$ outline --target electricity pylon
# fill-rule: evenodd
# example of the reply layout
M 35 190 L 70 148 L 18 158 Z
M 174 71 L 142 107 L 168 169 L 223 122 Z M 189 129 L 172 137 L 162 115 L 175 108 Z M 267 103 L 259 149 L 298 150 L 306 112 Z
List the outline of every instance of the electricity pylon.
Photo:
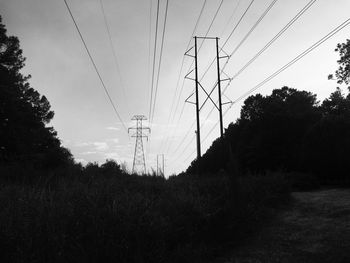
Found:
M 137 130 L 130 136 L 136 138 L 135 141 L 135 147 L 133 163 L 132 173 L 142 173 L 146 174 L 146 165 L 144 152 L 143 143 L 143 138 L 147 138 L 148 140 L 148 135 L 144 134 L 144 130 L 148 131 L 150 134 L 150 128 L 142 126 L 142 121 L 148 119 L 143 115 L 134 115 L 132 119 L 130 120 L 135 120 L 136 122 L 136 127 L 132 127 L 128 129 L 128 133 L 131 130 Z
M 196 134 L 197 154 L 198 172 L 200 175 L 201 142 L 200 135 L 200 119 L 199 114 L 208 99 L 212 102 L 215 107 L 219 112 L 220 128 L 220 136 L 223 137 L 223 124 L 222 109 L 222 105 L 227 104 L 232 102 L 223 103 L 221 98 L 222 94 L 221 89 L 221 82 L 231 80 L 231 78 L 221 79 L 221 73 L 223 73 L 227 76 L 220 68 L 220 59 L 229 57 L 222 49 L 222 47 L 219 51 L 219 37 L 199 37 L 195 36 L 194 38 L 195 42 L 194 46 L 194 55 L 190 55 L 189 53 L 193 48 L 193 47 L 186 51 L 184 55 L 194 58 L 195 62 L 194 72 L 195 74 L 194 79 L 188 76 L 194 71 L 192 70 L 186 74 L 185 79 L 189 79 L 195 81 L 195 92 L 190 95 L 185 101 L 186 102 L 196 105 L 196 121 L 197 127 Z M 198 53 L 197 40 L 202 38 L 203 40 L 210 39 L 216 41 L 216 50 L 217 78 L 218 78 L 216 83 L 209 93 L 201 84 L 198 75 Z M 201 89 L 205 93 L 206 97 L 204 101 L 200 107 L 199 100 L 199 91 Z M 211 97 L 212 94 L 216 87 L 218 88 L 218 102 L 215 102 Z M 194 102 L 189 101 L 189 98 L 195 94 L 196 101 Z M 219 55 L 220 51 L 224 52 L 227 55 L 223 56 Z

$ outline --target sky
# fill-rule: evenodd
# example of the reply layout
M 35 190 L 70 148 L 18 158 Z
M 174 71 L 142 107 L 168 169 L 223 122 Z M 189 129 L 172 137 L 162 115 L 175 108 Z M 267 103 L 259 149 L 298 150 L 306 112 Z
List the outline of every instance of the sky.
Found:
M 144 126 L 152 128 L 147 140 L 143 139 L 147 170 L 156 170 L 157 155 L 164 154 L 166 176 L 184 171 L 196 156 L 195 126 L 196 114 L 194 105 L 184 101 L 193 92 L 195 83 L 183 77 L 193 68 L 193 57 L 184 56 L 188 44 L 194 45 L 192 35 L 203 4 L 205 0 L 169 0 L 161 62 L 159 67 L 161 44 L 166 6 L 166 0 L 159 0 L 159 11 L 155 61 L 153 70 L 157 11 L 157 0 L 67 0 L 72 12 L 114 104 L 121 118 L 119 119 L 109 101 L 68 12 L 63 0 L 0 0 L 0 13 L 9 35 L 17 35 L 27 61 L 23 73 L 32 75 L 30 82 L 33 87 L 48 98 L 56 115 L 50 124 L 55 128 L 63 145 L 71 150 L 75 160 L 83 163 L 94 162 L 102 163 L 107 159 L 113 159 L 125 165 L 131 170 L 134 156 L 135 140 L 125 128 L 135 127 L 135 121 L 131 120 L 134 115 L 145 115 Z M 251 2 L 247 0 L 207 0 L 194 35 L 199 36 L 205 35 L 219 6 L 219 11 L 208 33 L 209 37 L 219 37 L 220 55 L 230 54 L 236 50 L 229 59 L 219 59 L 226 75 L 232 77 L 307 4 L 310 0 L 277 0 L 271 9 L 241 45 L 242 40 L 273 0 L 255 0 L 241 21 L 239 20 Z M 223 102 L 233 101 L 265 79 L 350 17 L 350 0 L 318 0 L 259 57 L 240 74 L 232 80 L 223 95 Z M 315 93 L 321 102 L 338 86 L 335 82 L 327 79 L 327 75 L 336 71 L 338 55 L 334 50 L 337 44 L 350 38 L 350 26 L 348 26 L 253 93 L 270 94 L 272 90 L 286 86 Z M 207 90 L 211 90 L 217 78 L 215 65 L 204 75 L 205 69 L 216 56 L 215 41 L 208 39 L 202 43 L 198 53 L 198 71 L 202 86 Z M 200 112 L 202 154 L 220 134 L 218 123 L 220 113 L 216 110 L 211 111 L 213 105 L 208 101 Z M 239 116 L 244 99 L 231 104 L 224 104 L 224 127 L 235 121 Z M 152 74 L 154 70 L 152 99 L 156 98 L 154 110 L 150 116 Z M 199 95 L 199 101 L 203 102 L 205 97 L 203 91 Z M 212 100 L 218 99 L 216 89 Z M 160 82 L 156 86 L 158 69 Z M 107 27 L 103 15 L 103 9 L 106 17 Z M 194 101 L 193 95 L 189 100 Z M 189 54 L 193 55 L 193 48 Z

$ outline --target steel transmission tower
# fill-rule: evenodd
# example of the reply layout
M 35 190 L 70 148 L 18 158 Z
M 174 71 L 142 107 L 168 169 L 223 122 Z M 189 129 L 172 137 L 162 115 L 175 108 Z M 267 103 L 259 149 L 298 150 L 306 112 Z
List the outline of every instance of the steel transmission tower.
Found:
M 133 163 L 132 173 L 142 173 L 146 174 L 146 165 L 144 152 L 143 143 L 143 138 L 147 138 L 148 140 L 148 134 L 143 133 L 145 130 L 150 133 L 150 128 L 142 126 L 142 121 L 148 119 L 143 115 L 134 115 L 132 119 L 130 120 L 135 120 L 136 122 L 136 127 L 132 127 L 128 129 L 129 133 L 131 129 L 136 131 L 130 136 L 136 138 L 135 143 L 135 147 Z

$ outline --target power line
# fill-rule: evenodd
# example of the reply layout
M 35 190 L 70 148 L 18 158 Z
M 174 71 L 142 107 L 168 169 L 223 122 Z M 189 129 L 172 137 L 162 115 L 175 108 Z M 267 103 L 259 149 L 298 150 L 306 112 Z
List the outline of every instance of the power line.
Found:
M 305 56 L 307 55 L 326 41 L 340 31 L 350 24 L 350 18 L 346 20 L 327 34 L 308 48 L 295 57 L 290 61 L 270 75 L 262 81 L 246 92 L 240 96 L 233 102 L 234 104 L 243 99 L 273 79 L 297 62 Z M 203 140 L 204 141 L 206 140 L 213 131 L 216 126 L 217 126 L 218 122 L 216 122 L 212 129 L 209 132 Z M 227 113 L 231 108 L 233 104 L 225 111 L 224 115 L 228 114 Z M 195 151 L 195 150 L 190 154 L 192 155 Z
M 148 65 L 147 69 L 148 83 L 149 88 L 151 91 L 151 77 L 150 73 L 151 61 L 151 43 L 152 25 L 152 0 L 149 0 L 150 5 L 149 12 L 149 31 L 148 48 Z M 150 98 L 151 97 L 147 98 L 150 99 Z
M 217 8 L 217 9 L 208 28 L 206 32 L 205 36 L 206 38 L 213 24 L 216 19 L 219 12 L 222 6 L 224 0 L 221 0 L 221 1 L 218 7 Z M 204 40 L 203 38 L 202 43 L 203 45 Z
M 152 65 L 151 58 L 151 47 L 152 29 L 152 11 L 153 3 L 152 5 L 153 0 L 149 0 L 149 31 L 148 50 L 148 61 L 147 70 L 148 82 L 148 86 L 149 90 L 152 90 L 151 83 L 151 82 L 152 77 L 150 73 L 151 63 Z M 147 150 L 146 159 L 148 159 L 150 144 L 147 144 Z M 151 100 L 151 96 L 149 96 L 147 100 Z
M 185 56 L 182 56 L 182 59 L 180 68 L 178 76 L 175 91 L 172 100 L 171 109 L 169 113 L 168 120 L 166 127 L 167 127 L 168 129 L 173 110 L 175 104 L 174 103 L 176 99 L 176 95 L 178 90 L 181 74 L 184 66 Z M 198 16 L 193 30 L 187 45 L 186 48 L 187 51 L 189 47 L 194 35 L 196 30 L 197 30 L 198 25 L 203 13 L 203 11 L 206 5 L 207 1 L 208 0 L 204 0 L 200 12 Z M 162 138 L 161 148 L 162 148 L 164 139 L 164 134 Z M 173 119 L 175 116 L 176 109 L 174 112 Z M 169 135 L 166 142 L 165 143 L 166 145 L 169 138 Z
M 251 0 L 251 1 L 241 16 L 233 29 L 223 45 L 220 50 L 221 51 L 236 30 L 247 13 L 251 7 L 255 0 Z M 202 80 L 209 70 L 215 61 L 215 58 L 214 58 L 202 76 L 201 79 Z M 215 19 L 218 12 L 221 7 L 222 1 L 221 2 L 215 14 L 211 24 L 210 25 L 209 29 L 212 24 L 214 19 Z M 179 96 L 179 98 L 178 102 L 179 102 L 184 85 L 184 80 L 182 86 Z M 208 30 L 206 34 L 207 35 L 209 31 L 210 30 Z M 193 62 L 190 67 L 191 68 L 193 64 Z M 177 108 L 177 106 L 175 111 L 176 113 Z M 180 117 L 182 116 L 181 114 Z M 202 43 L 203 45 L 203 42 Z
M 220 74 L 222 74 L 229 61 L 231 58 L 237 51 L 248 38 L 250 35 L 256 28 L 269 12 L 276 3 L 279 0 L 273 0 L 254 24 L 240 42 L 232 52 L 228 56 L 228 58 L 222 69 Z M 204 121 L 204 123 L 205 123 L 211 114 L 214 109 L 214 107 L 213 106 L 211 110 Z M 204 73 L 204 75 L 207 74 L 208 71 L 212 64 L 213 63 L 211 63 Z M 232 80 L 229 81 L 227 86 L 229 85 Z M 214 86 L 214 88 L 216 84 L 215 82 Z M 215 60 L 216 59 L 212 60 L 215 61 Z M 249 5 L 248 8 L 250 7 Z
M 315 0 L 310 0 L 288 23 L 262 48 L 251 60 L 250 60 L 235 74 L 234 75 L 223 90 L 223 94 L 224 93 L 230 84 L 232 80 L 236 78 L 240 74 L 252 63 L 269 47 L 292 25 L 317 1 Z M 245 40 L 246 40 L 249 35 L 256 27 L 256 25 L 260 23 L 263 17 L 267 14 L 267 10 L 269 11 L 275 3 L 275 1 L 273 1 L 258 20 L 253 26 L 243 39 Z M 223 67 L 221 71 L 222 73 L 226 66 L 227 66 L 228 62 L 233 54 L 237 51 L 238 47 L 241 46 L 242 40 L 240 43 L 230 55 L 228 60 Z M 213 111 L 214 107 L 213 107 L 207 116 L 204 122 L 205 123 L 208 118 Z M 215 60 L 215 58 L 204 73 L 205 74 L 206 74 L 211 66 Z M 241 21 L 242 19 L 238 20 Z M 237 26 L 234 27 L 237 28 Z M 185 138 L 187 137 L 186 135 Z
M 157 96 L 159 80 L 161 66 L 162 58 L 164 43 L 166 29 L 166 25 L 168 12 L 168 5 L 169 1 L 167 0 L 166 3 L 166 7 L 164 20 L 162 36 L 161 45 L 160 56 L 159 54 L 158 68 L 156 82 L 156 86 L 153 103 L 153 111 L 150 107 L 150 110 L 153 112 L 150 112 L 150 126 L 152 127 L 154 115 L 154 113 L 156 105 Z M 150 151 L 151 143 L 151 134 L 149 138 L 148 150 Z M 153 80 L 154 76 L 152 74 L 152 89 L 153 87 Z M 159 14 L 159 4 L 157 10 Z M 154 41 L 157 41 L 157 37 L 156 35 L 156 40 Z M 153 71 L 154 73 L 154 69 L 153 67 Z M 158 26 L 158 21 L 157 24 Z M 148 152 L 147 155 L 148 157 Z
M 243 38 L 236 47 L 231 53 L 232 54 L 228 55 L 227 54 L 228 58 L 221 70 L 220 75 L 224 72 L 224 70 L 231 58 L 243 44 L 248 38 L 250 35 L 265 17 L 276 3 L 279 0 L 272 0 L 272 2 L 270 4 L 265 10 L 254 24 Z M 204 73 L 204 75 L 206 74 L 213 63 L 211 63 Z M 214 106 L 205 120 L 204 122 L 206 122 L 206 121 L 213 110 L 214 108 Z M 217 83 L 214 84 L 214 88 L 215 87 Z M 212 60 L 215 61 L 215 60 L 216 59 Z M 232 80 L 230 79 L 229 79 L 230 81 Z
M 111 48 L 115 64 L 119 78 L 122 89 L 123 95 L 125 100 L 127 101 L 127 98 L 125 90 L 124 83 L 121 73 L 120 67 L 118 61 L 118 60 L 114 46 L 115 46 L 111 36 L 109 24 L 107 19 L 103 3 L 103 0 L 100 0 L 100 5 L 103 16 L 106 29 L 108 35 L 109 41 Z M 128 105 L 126 102 L 126 106 L 128 109 L 129 114 L 130 112 L 130 108 L 129 110 Z
M 237 78 L 239 74 L 240 74 L 252 63 L 265 51 L 292 25 L 317 1 L 315 0 L 310 0 L 285 26 L 259 51 L 251 60 L 250 60 L 235 74 L 233 76 L 226 86 L 223 90 L 223 94 L 226 91 L 230 84 L 233 79 Z M 232 56 L 238 49 L 251 33 L 261 21 L 262 19 L 273 6 L 276 2 L 277 1 L 273 1 L 254 25 L 237 46 L 231 53 L 228 60 L 226 62 L 221 71 L 222 73 Z M 214 106 L 208 115 L 205 121 L 207 120 L 212 111 L 214 110 Z
M 221 2 L 219 4 L 208 28 L 206 32 L 204 37 L 207 37 L 213 24 L 216 19 L 219 12 L 223 3 L 223 0 L 221 0 Z M 180 99 L 184 86 L 184 81 L 183 81 L 179 96 L 179 97 L 176 108 L 175 107 L 174 118 L 178 107 Z M 197 52 L 199 53 L 200 49 L 201 49 L 204 42 L 204 40 L 203 38 Z M 189 68 L 187 73 L 189 73 L 190 70 L 193 65 L 193 60 Z
M 323 43 L 337 33 L 348 25 L 350 24 L 350 18 L 349 18 L 326 35 L 322 38 L 293 59 L 272 74 L 261 82 L 245 93 L 243 94 L 235 100 L 234 99 L 233 103 L 236 103 L 244 98 L 253 92 L 261 87 L 281 73 L 312 51 Z
M 222 6 L 224 0 L 221 0 L 216 10 L 209 26 L 206 32 L 204 37 L 207 37 L 213 24 L 216 19 L 219 12 Z M 175 118 L 176 112 L 178 108 L 179 104 L 179 103 L 184 86 L 184 79 L 182 85 L 182 86 L 180 91 L 175 109 L 174 113 L 173 118 Z M 201 43 L 197 52 L 199 52 L 204 42 L 204 38 L 201 42 Z M 183 105 L 180 116 L 179 120 L 181 119 L 184 107 L 185 107 L 185 104 L 183 104 Z M 194 62 L 192 61 L 191 65 L 190 65 L 189 69 L 192 67 Z M 172 133 L 173 135 L 174 131 L 174 129 Z M 186 50 L 188 49 L 189 45 L 188 46 Z M 203 12 L 203 7 L 202 10 Z M 205 2 L 204 3 L 205 5 Z M 193 38 L 193 35 L 192 36 Z
M 247 7 L 243 13 L 228 37 L 223 45 L 220 50 L 220 52 L 227 43 L 229 39 L 233 34 L 238 27 L 245 16 L 251 7 L 255 0 L 252 0 Z M 266 15 L 274 5 L 275 4 L 277 0 L 273 0 L 271 4 L 269 6 L 256 22 L 251 29 L 244 38 L 244 40 L 240 42 L 243 43 L 254 30 L 256 27 Z M 215 61 L 215 57 L 205 71 L 201 78 L 201 81 L 208 72 L 210 68 L 213 64 Z M 212 112 L 214 108 L 214 106 L 205 120 L 205 123 L 209 116 Z M 185 140 L 189 133 L 188 131 L 186 135 L 184 138 L 181 142 L 181 144 L 182 144 L 184 140 Z M 191 125 L 191 129 L 193 127 L 194 123 Z M 224 66 L 224 67 L 227 65 L 227 61 Z M 221 71 L 222 74 L 224 68 Z M 229 59 L 232 55 L 232 53 L 230 57 L 229 55 Z M 177 150 L 173 152 L 175 153 Z M 182 115 L 181 113 L 180 118 Z M 179 148 L 178 146 L 177 149 Z
M 232 79 L 235 79 L 239 75 L 251 64 L 264 52 L 280 37 L 283 33 L 301 17 L 317 0 L 311 0 L 282 28 L 265 46 L 248 61 L 239 71 L 232 76 Z
M 214 126 L 210 129 L 209 133 L 204 137 L 202 141 L 203 143 L 207 140 L 209 136 L 214 130 L 219 122 L 216 122 Z M 195 153 L 195 149 L 194 151 L 192 151 L 190 155 L 185 158 L 184 161 L 185 162 Z M 226 110 L 223 114 L 224 117 L 226 114 L 232 106 L 232 103 L 231 106 L 228 108 Z
M 155 39 L 154 44 L 153 61 L 152 75 L 151 86 L 151 95 L 149 111 L 149 119 L 151 116 L 152 109 L 153 93 L 154 82 L 155 64 L 156 57 L 157 43 L 158 25 L 159 13 L 159 5 L 160 1 L 158 0 L 157 1 L 157 9 L 156 22 Z
M 76 28 L 82 42 L 86 50 L 92 64 L 96 72 L 104 90 L 109 100 L 109 101 L 113 108 L 119 120 L 122 124 L 126 132 L 128 130 L 120 115 L 117 110 L 115 105 L 112 100 L 107 88 L 100 74 L 98 69 L 90 52 L 85 41 L 81 32 L 70 9 L 70 8 L 66 0 L 63 0 L 71 17 L 74 24 Z
M 234 32 L 235 32 L 237 28 L 240 24 L 243 19 L 250 8 L 254 2 L 256 0 L 251 0 L 251 1 L 240 18 L 236 25 L 230 33 L 228 37 L 224 43 L 221 49 L 224 47 L 232 36 Z
M 192 129 L 195 124 L 195 122 L 193 122 L 188 130 L 186 134 L 178 145 L 177 147 L 172 154 L 175 154 L 184 142 L 187 137 L 190 133 Z M 191 139 L 190 143 L 192 143 L 192 140 L 194 139 Z M 187 147 L 186 145 L 185 150 Z M 195 137 L 194 135 L 193 137 Z M 180 155 L 181 157 L 181 154 Z
M 194 36 L 195 32 L 197 28 L 204 9 L 206 5 L 207 1 L 208 0 L 204 0 L 203 4 L 200 11 L 199 15 L 196 21 L 196 23 L 189 40 L 185 50 L 188 50 L 191 42 Z M 175 92 L 173 98 L 170 114 L 168 120 L 170 120 L 171 115 L 174 103 L 179 85 L 180 79 L 184 64 L 185 56 L 182 56 L 182 60 L 180 69 L 177 81 Z M 175 111 L 174 114 L 176 111 L 175 109 Z
M 220 35 L 220 39 L 221 38 L 223 34 L 226 30 L 233 17 L 234 17 L 237 11 L 238 7 L 240 4 L 242 0 L 238 0 L 233 10 L 232 14 L 231 14 L 229 19 L 228 19 L 226 24 L 223 29 Z
M 169 0 L 167 0 L 166 3 L 165 15 L 164 20 L 162 36 L 160 53 L 159 55 L 158 68 L 156 81 L 154 98 L 153 103 L 153 109 L 150 108 L 151 112 L 150 113 L 150 126 L 152 127 L 154 115 L 156 104 L 158 89 L 160 73 L 162 58 L 164 43 L 166 29 L 166 25 L 168 12 L 168 8 Z M 159 6 L 159 2 L 158 0 L 157 19 L 157 27 L 158 25 L 158 20 Z M 151 140 L 151 136 L 150 134 L 149 141 L 149 148 L 148 148 L 150 151 Z M 153 81 L 154 75 L 152 75 L 152 89 L 153 87 Z M 156 34 L 155 41 L 156 42 L 157 40 L 157 36 Z M 153 74 L 154 72 L 154 67 L 153 69 Z M 154 58 L 155 60 L 155 55 Z
M 220 51 L 221 52 L 232 36 L 233 34 L 236 30 L 247 13 L 254 2 L 256 0 L 252 0 L 243 13 L 233 29 L 224 43 L 221 48 Z M 201 79 L 202 80 L 209 70 L 214 63 L 215 61 L 215 57 L 208 66 L 203 75 Z M 255 28 L 260 22 L 266 14 L 265 15 L 263 13 L 262 17 L 258 23 L 257 21 L 257 25 L 252 27 L 251 31 L 253 31 Z M 250 34 L 252 32 L 247 32 L 249 33 L 246 35 L 246 39 Z M 274 4 L 268 9 L 269 10 L 270 10 Z M 232 55 L 232 54 L 230 55 L 228 61 Z M 227 63 L 227 61 L 224 66 L 224 68 Z M 243 43 L 245 41 L 244 39 Z
M 221 70 L 221 74 L 222 73 L 231 58 L 237 51 L 248 38 L 250 35 L 256 28 L 268 13 L 276 3 L 279 0 L 273 0 L 267 8 L 259 18 L 250 29 L 240 42 L 236 47 L 230 54 L 226 62 Z M 210 68 L 213 64 L 215 61 L 215 57 L 210 64 L 208 66 L 203 74 L 202 79 L 208 72 Z M 247 11 L 250 7 L 251 6 L 250 4 L 246 10 Z M 224 44 L 221 49 L 222 50 L 224 46 Z M 224 42 L 227 43 L 227 40 Z M 315 1 L 317 0 L 313 0 L 311 1 Z M 237 24 L 235 28 L 237 28 Z M 239 23 L 241 20 L 240 18 L 240 20 Z
M 166 3 L 165 17 L 164 20 L 162 36 L 160 54 L 158 68 L 156 84 L 155 95 L 153 103 L 153 108 L 151 120 L 151 123 L 153 123 L 154 113 L 156 104 L 158 88 L 160 72 L 162 59 L 163 50 L 164 44 L 164 40 L 165 36 L 166 26 L 168 11 L 168 4 L 169 0 L 167 0 Z
M 247 39 L 250 35 L 260 23 L 272 8 L 276 3 L 279 0 L 273 0 L 267 8 L 259 18 L 254 24 L 248 32 L 243 38 L 233 51 L 231 52 L 229 57 L 233 56 L 242 45 Z
M 220 10 L 222 6 L 223 2 L 223 0 L 221 0 L 221 2 L 219 4 L 209 26 L 204 36 L 201 41 L 201 43 L 199 47 L 197 53 L 198 51 L 198 54 L 201 49 L 204 43 L 204 40 L 208 35 L 214 22 L 215 21 Z M 187 74 L 189 73 L 193 65 L 194 61 L 193 60 L 187 72 Z M 204 74 L 201 79 L 202 80 L 204 76 Z M 214 60 L 215 62 L 215 59 Z M 180 93 L 181 95 L 181 92 Z

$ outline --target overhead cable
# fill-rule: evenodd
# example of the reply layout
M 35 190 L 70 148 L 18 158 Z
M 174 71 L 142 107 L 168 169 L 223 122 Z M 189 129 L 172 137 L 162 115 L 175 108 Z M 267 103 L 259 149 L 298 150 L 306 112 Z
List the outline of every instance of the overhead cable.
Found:
M 112 39 L 111 35 L 110 28 L 105 11 L 103 3 L 103 0 L 100 0 L 100 5 L 103 16 L 106 29 L 108 35 L 109 41 L 111 48 L 115 65 L 116 66 L 117 72 L 120 82 L 124 98 L 127 102 L 127 99 L 124 82 L 122 77 L 120 67 L 116 53 L 115 49 L 115 45 Z M 125 104 L 128 109 L 129 114 L 130 112 L 130 108 L 129 110 L 128 105 L 127 103 Z
M 263 86 L 274 78 L 276 77 L 294 64 L 307 55 L 326 41 L 333 36 L 350 24 L 350 18 L 346 20 L 327 34 L 308 48 L 295 57 L 290 61 L 260 82 L 252 88 L 243 94 L 233 101 L 233 104 L 225 111 L 223 115 L 225 116 L 232 106 L 252 93 Z M 205 141 L 214 130 L 216 126 L 217 126 L 219 122 L 216 122 L 215 124 L 206 136 L 204 137 L 203 142 Z M 195 151 L 193 151 L 192 155 Z
M 169 0 L 166 0 L 166 5 L 165 16 L 164 20 L 162 36 L 160 54 L 159 59 L 157 76 L 155 90 L 155 94 L 153 104 L 153 108 L 151 118 L 150 116 L 151 123 L 153 123 L 154 113 L 156 105 L 157 96 L 159 81 L 160 73 L 162 58 L 164 43 L 165 34 L 166 30 L 166 26 L 168 11 L 168 4 Z
M 75 26 L 82 42 L 86 50 L 92 64 L 97 74 L 103 88 L 114 111 L 117 116 L 118 120 L 120 121 L 124 128 L 127 133 L 127 128 L 118 111 L 114 103 L 102 78 L 97 67 L 91 54 L 89 50 L 81 32 L 68 4 L 66 0 L 64 0 L 64 2 L 70 15 Z
M 156 22 L 155 37 L 154 44 L 153 61 L 152 73 L 151 86 L 151 94 L 149 110 L 149 120 L 151 117 L 153 100 L 154 77 L 155 71 L 156 53 L 157 49 L 157 44 L 158 26 L 159 12 L 159 8 L 160 0 L 157 0 L 157 9 Z

